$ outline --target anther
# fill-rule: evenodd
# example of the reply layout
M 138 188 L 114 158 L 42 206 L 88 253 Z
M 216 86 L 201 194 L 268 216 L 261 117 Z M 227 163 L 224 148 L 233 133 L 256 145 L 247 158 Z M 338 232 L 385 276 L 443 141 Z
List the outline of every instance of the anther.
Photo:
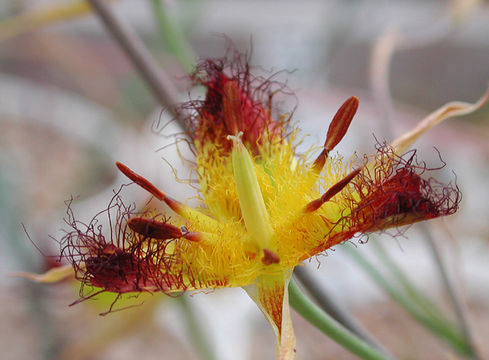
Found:
M 155 239 L 164 240 L 178 238 L 182 237 L 183 235 L 182 231 L 177 227 L 166 222 L 158 221 L 153 219 L 143 218 L 138 218 L 132 218 L 128 221 L 128 225 L 130 229 L 137 233 L 146 237 Z
M 164 201 L 165 201 L 166 195 L 158 189 L 151 183 L 147 180 L 133 171 L 123 164 L 119 162 L 116 162 L 116 165 L 121 172 L 131 180 L 146 190 L 158 199 Z
M 116 162 L 116 165 L 121 172 L 131 180 L 153 195 L 159 200 L 163 201 L 176 213 L 184 218 L 192 221 L 196 221 L 202 224 L 206 224 L 211 227 L 215 224 L 215 220 L 173 199 L 162 192 L 150 182 L 141 176 L 131 170 L 126 166 L 119 162 Z
M 193 242 L 199 242 L 204 238 L 204 234 L 197 232 L 190 232 L 185 226 L 177 227 L 169 223 L 146 218 L 141 218 L 131 218 L 128 222 L 129 228 L 135 232 L 146 237 L 160 240 L 164 240 L 180 238 L 182 237 Z
M 312 168 L 317 172 L 321 171 L 330 152 L 342 139 L 345 135 L 358 108 L 359 102 L 358 98 L 353 96 L 344 102 L 335 115 L 329 127 L 323 149 L 319 156 L 314 162 Z
M 312 212 L 316 210 L 321 207 L 324 203 L 328 201 L 337 194 L 350 183 L 353 179 L 355 177 L 361 172 L 362 168 L 358 168 L 353 171 L 348 175 L 334 185 L 330 188 L 319 198 L 309 203 L 305 206 L 304 211 L 306 213 Z

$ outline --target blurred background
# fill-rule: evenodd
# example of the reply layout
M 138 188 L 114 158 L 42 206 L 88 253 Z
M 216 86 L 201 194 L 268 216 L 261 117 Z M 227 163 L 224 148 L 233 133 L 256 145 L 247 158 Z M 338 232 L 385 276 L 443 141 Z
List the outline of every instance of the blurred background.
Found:
M 113 162 L 123 161 L 176 198 L 183 200 L 194 194 L 185 181 L 175 182 L 174 169 L 180 179 L 188 178 L 188 170 L 175 148 L 173 134 L 180 131 L 171 119 L 93 11 L 62 11 L 79 2 L 64 0 L 3 0 L 0 4 L 0 287 L 0 351 L 2 359 L 191 359 L 270 359 L 274 357 L 274 334 L 242 289 L 228 289 L 176 299 L 158 295 L 136 300 L 144 305 L 101 317 L 97 314 L 107 309 L 107 302 L 88 301 L 68 308 L 78 297 L 78 284 L 69 281 L 43 286 L 8 275 L 19 271 L 42 272 L 56 265 L 52 258 L 44 258 L 36 246 L 46 254 L 56 254 L 60 248 L 54 239 L 63 237 L 65 200 L 73 196 L 76 216 L 88 222 L 95 213 L 105 208 L 115 189 L 126 181 L 117 172 Z M 251 62 L 262 73 L 290 70 L 278 75 L 297 95 L 282 102 L 286 112 L 297 105 L 294 120 L 306 135 L 303 146 L 322 145 L 329 122 L 338 107 L 351 95 L 360 97 L 360 108 L 351 128 L 337 150 L 343 155 L 374 153 L 376 141 L 389 141 L 406 131 L 432 111 L 451 100 L 475 102 L 487 88 L 489 79 L 489 3 L 475 0 L 385 1 L 295 1 L 113 0 L 109 6 L 120 19 L 137 33 L 179 90 L 181 100 L 188 100 L 189 84 L 186 76 L 199 58 L 224 56 L 231 46 L 250 54 Z M 393 268 L 384 267 L 372 243 L 380 242 L 398 268 L 454 322 L 457 317 L 435 258 L 440 258 L 456 294 L 466 322 L 482 356 L 489 353 L 486 337 L 489 332 L 489 106 L 472 115 L 447 121 L 417 141 L 418 156 L 432 166 L 441 165 L 435 146 L 448 165 L 435 176 L 442 181 L 456 180 L 464 196 L 456 215 L 408 228 L 402 237 L 372 236 L 367 244 L 347 243 L 304 265 L 318 285 L 341 304 L 388 350 L 399 358 L 447 359 L 459 356 L 453 349 L 410 317 L 343 248 L 355 249 L 390 276 Z M 294 313 L 299 359 L 352 359 L 356 358 L 332 342 Z M 143 194 L 132 186 L 125 196 L 134 201 L 145 202 Z M 210 348 L 205 356 L 202 346 Z

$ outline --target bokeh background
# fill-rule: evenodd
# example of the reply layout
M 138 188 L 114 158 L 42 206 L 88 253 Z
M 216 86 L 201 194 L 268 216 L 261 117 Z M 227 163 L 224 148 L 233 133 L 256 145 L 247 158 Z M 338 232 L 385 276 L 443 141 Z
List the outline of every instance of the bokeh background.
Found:
M 174 169 L 182 180 L 189 174 L 170 135 L 179 131 L 175 123 L 161 129 L 170 119 L 96 15 L 90 12 L 79 17 L 41 23 L 32 13 L 73 2 L 66 0 L 3 0 L 0 4 L 0 282 L 0 358 L 5 359 L 203 359 L 191 331 L 200 328 L 216 359 L 269 359 L 274 357 L 274 333 L 242 289 L 227 289 L 176 299 L 158 295 L 136 300 L 145 304 L 100 318 L 98 313 L 107 309 L 107 302 L 90 301 L 68 308 L 78 297 L 78 284 L 68 281 L 52 285 L 40 285 L 8 275 L 19 271 L 42 272 L 54 265 L 52 258 L 43 257 L 36 246 L 48 255 L 60 251 L 54 239 L 62 237 L 65 200 L 74 197 L 74 211 L 85 221 L 107 205 L 113 190 L 125 182 L 113 166 L 116 160 L 126 163 L 180 200 L 193 194 L 185 182 L 176 183 Z M 486 89 L 489 79 L 489 5 L 478 0 L 382 1 L 224 1 L 161 1 L 167 25 L 182 32 L 197 59 L 224 56 L 231 46 L 251 55 L 251 62 L 261 73 L 289 70 L 278 75 L 297 95 L 283 103 L 285 111 L 297 105 L 294 120 L 306 135 L 303 146 L 322 143 L 331 117 L 348 96 L 358 95 L 361 104 L 353 125 L 337 151 L 346 156 L 373 152 L 376 141 L 392 140 L 438 107 L 451 100 L 476 101 Z M 446 121 L 417 142 L 418 155 L 430 165 L 440 165 L 436 148 L 448 164 L 436 177 L 441 180 L 456 180 L 464 196 L 457 214 L 406 230 L 403 237 L 372 237 L 366 246 L 354 242 L 340 246 L 305 265 L 321 288 L 345 306 L 375 338 L 399 358 L 447 359 L 458 355 L 415 321 L 383 292 L 342 247 L 358 248 L 369 260 L 378 261 L 371 243 L 377 240 L 417 286 L 450 315 L 453 311 L 425 236 L 429 234 L 445 264 L 481 353 L 488 354 L 489 312 L 489 106 L 474 114 Z M 153 0 L 123 0 L 110 2 L 115 13 L 140 36 L 180 91 L 182 100 L 188 99 L 187 73 L 193 62 L 185 63 L 162 32 Z M 299 359 L 351 359 L 356 358 L 324 336 L 294 313 Z M 145 202 L 144 194 L 132 187 L 126 196 L 134 201 Z

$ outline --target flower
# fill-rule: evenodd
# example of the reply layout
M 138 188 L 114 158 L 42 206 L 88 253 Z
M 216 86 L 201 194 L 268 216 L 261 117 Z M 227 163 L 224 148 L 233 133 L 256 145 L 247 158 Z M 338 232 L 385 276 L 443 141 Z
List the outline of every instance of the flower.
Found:
M 460 200 L 460 192 L 456 186 L 423 178 L 424 173 L 432 171 L 422 163 L 417 163 L 415 151 L 399 155 L 417 136 L 447 116 L 481 106 L 481 102 L 443 112 L 391 146 L 378 144 L 376 155 L 346 161 L 330 154 L 345 135 L 358 107 L 358 99 L 352 96 L 341 106 L 330 124 L 323 147 L 314 161 L 309 161 L 314 148 L 302 155 L 296 154 L 295 145 L 299 130 L 290 127 L 291 115 L 278 113 L 274 106 L 274 95 L 282 88 L 268 79 L 253 77 L 247 64 L 241 60 L 230 65 L 222 60 L 206 60 L 193 75 L 193 80 L 207 89 L 205 100 L 186 103 L 183 107 L 189 114 L 187 127 L 194 151 L 202 206 L 196 210 L 171 197 L 121 163 L 116 164 L 122 173 L 172 210 L 176 215 L 172 216 L 153 210 L 137 212 L 135 208 L 125 206 L 118 191 L 105 212 L 98 214 L 88 225 L 80 225 L 69 208 L 67 221 L 71 228 L 61 240 L 61 256 L 71 260 L 77 279 L 85 285 L 120 294 L 131 292 L 161 292 L 169 294 L 191 290 L 227 287 L 242 287 L 256 303 L 276 332 L 278 357 L 282 359 L 295 359 L 295 339 L 290 318 L 287 287 L 294 267 L 305 260 L 355 236 L 451 214 L 456 211 Z M 108 232 L 99 225 L 99 217 L 106 213 L 111 223 Z M 97 292 L 83 295 L 81 300 L 95 296 Z

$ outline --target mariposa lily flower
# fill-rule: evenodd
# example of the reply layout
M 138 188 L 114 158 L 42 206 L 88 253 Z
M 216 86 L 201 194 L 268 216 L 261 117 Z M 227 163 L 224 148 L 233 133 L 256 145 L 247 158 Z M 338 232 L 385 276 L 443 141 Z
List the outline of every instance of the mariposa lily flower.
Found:
M 378 145 L 376 154 L 347 161 L 330 153 L 345 135 L 358 107 L 358 98 L 350 97 L 339 109 L 328 128 L 324 144 L 314 161 L 309 160 L 314 149 L 299 156 L 294 149 L 298 131 L 290 127 L 290 115 L 279 114 L 274 107 L 275 84 L 267 79 L 253 78 L 248 66 L 242 62 L 229 66 L 222 60 L 208 60 L 199 67 L 192 79 L 207 89 L 205 100 L 189 102 L 183 106 L 190 114 L 188 120 L 188 135 L 195 153 L 201 204 L 199 208 L 188 207 L 121 163 L 116 163 L 119 170 L 135 183 L 169 208 L 165 213 L 154 210 L 139 212 L 124 205 L 118 192 L 106 212 L 116 209 L 117 215 L 110 218 L 109 230 L 100 227 L 96 216 L 89 225 L 81 226 L 70 211 L 68 219 L 71 228 L 61 242 L 61 255 L 71 260 L 77 278 L 85 285 L 120 294 L 132 292 L 160 292 L 174 294 L 191 290 L 242 287 L 256 303 L 274 330 L 277 338 L 277 354 L 280 359 L 295 359 L 295 338 L 290 317 L 287 287 L 294 268 L 305 260 L 355 236 L 451 214 L 456 211 L 461 196 L 458 188 L 451 184 L 443 184 L 425 176 L 430 170 L 425 165 L 416 163 L 415 151 L 400 156 L 419 135 L 444 118 L 475 110 L 487 100 L 488 94 L 476 104 L 455 103 L 428 118 L 415 129 L 389 146 Z M 92 297 L 98 293 L 82 294 L 81 300 Z

